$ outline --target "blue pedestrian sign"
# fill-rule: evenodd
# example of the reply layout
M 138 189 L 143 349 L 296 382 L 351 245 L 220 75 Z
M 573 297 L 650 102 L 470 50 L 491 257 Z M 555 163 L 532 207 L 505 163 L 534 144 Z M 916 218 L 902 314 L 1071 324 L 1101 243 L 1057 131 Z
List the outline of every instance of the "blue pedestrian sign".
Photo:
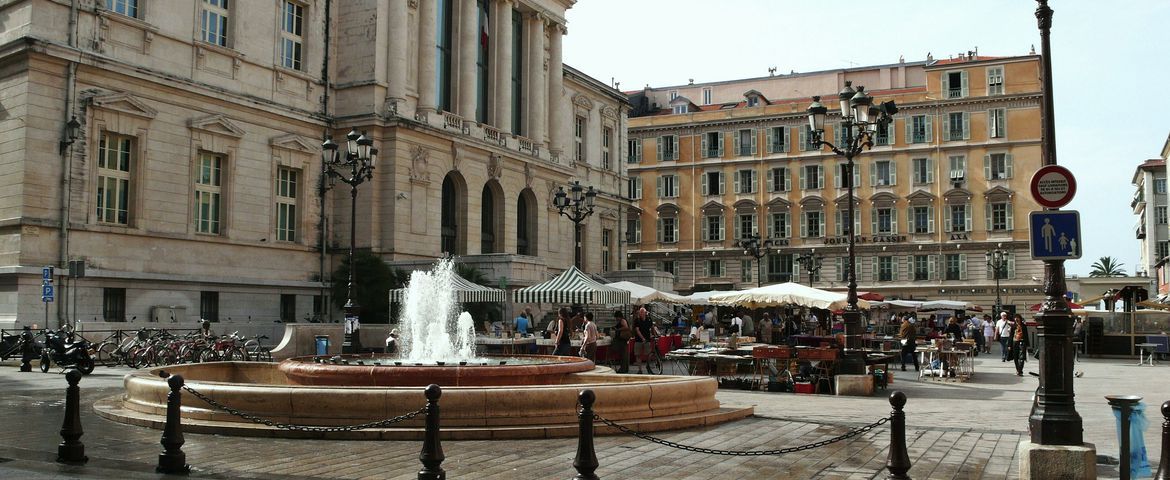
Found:
M 42 286 L 42 302 L 49 303 L 54 301 L 54 286 L 51 284 L 46 284 Z
M 1083 240 L 1080 234 L 1079 211 L 1039 211 L 1030 213 L 1030 242 L 1032 258 L 1040 260 L 1060 260 L 1081 258 Z

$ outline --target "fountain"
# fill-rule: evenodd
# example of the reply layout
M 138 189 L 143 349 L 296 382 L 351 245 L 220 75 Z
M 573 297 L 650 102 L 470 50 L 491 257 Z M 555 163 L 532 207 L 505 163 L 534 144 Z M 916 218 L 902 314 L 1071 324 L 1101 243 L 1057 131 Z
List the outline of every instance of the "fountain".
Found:
M 225 405 L 261 417 L 303 425 L 349 425 L 379 420 L 412 411 L 422 405 L 422 387 L 434 383 L 443 387 L 443 435 L 469 439 L 532 438 L 576 435 L 576 395 L 581 388 L 592 388 L 597 395 L 596 412 L 608 418 L 649 431 L 708 425 L 750 416 L 753 408 L 721 408 L 714 396 L 717 382 L 707 377 L 623 375 L 579 357 L 535 355 L 485 356 L 476 355 L 474 323 L 470 315 L 460 311 L 453 288 L 451 260 L 440 260 L 431 272 L 413 271 L 405 296 L 405 305 L 400 321 L 401 355 L 363 354 L 293 357 L 279 363 L 221 362 L 166 367 L 167 372 L 184 375 L 187 385 Z M 100 401 L 94 405 L 100 416 L 123 422 L 161 427 L 168 387 L 156 370 L 133 372 L 124 379 L 126 394 Z M 187 397 L 182 413 L 186 431 L 261 436 L 304 436 L 298 433 L 256 425 Z M 327 438 L 420 438 L 422 429 L 421 418 L 392 428 L 331 432 Z

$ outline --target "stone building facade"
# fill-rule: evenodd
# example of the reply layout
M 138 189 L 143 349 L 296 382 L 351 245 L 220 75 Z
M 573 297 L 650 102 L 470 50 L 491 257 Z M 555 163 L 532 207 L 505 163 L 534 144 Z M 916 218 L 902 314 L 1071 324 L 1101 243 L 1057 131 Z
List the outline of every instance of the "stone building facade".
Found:
M 349 246 L 350 217 L 356 218 L 356 246 L 392 263 L 413 264 L 451 253 L 516 287 L 539 281 L 573 263 L 573 226 L 551 206 L 554 190 L 575 180 L 599 189 L 596 213 L 585 222 L 586 270 L 620 269 L 622 198 L 627 107 L 624 95 L 561 62 L 561 44 L 569 0 L 284 0 L 252 3 L 223 0 L 27 0 L 4 3 L 0 59 L 0 173 L 0 328 L 69 319 L 122 321 L 210 319 L 269 323 L 329 311 L 326 280 Z M 322 191 L 321 139 L 328 134 L 339 140 L 351 129 L 370 135 L 380 152 L 372 179 L 358 187 L 357 211 L 351 213 L 348 187 Z M 41 300 L 42 266 L 55 266 L 56 297 L 46 313 Z M 84 276 L 74 277 L 66 266 L 84 264 Z
M 785 281 L 808 283 L 821 288 L 846 287 L 848 200 L 841 172 L 846 159 L 808 143 L 806 110 L 815 94 L 830 108 L 825 140 L 839 145 L 837 94 L 847 82 L 867 88 L 876 103 L 894 99 L 900 109 L 888 131 L 879 132 L 874 147 L 857 157 L 854 174 L 857 242 L 857 277 L 861 288 L 900 298 L 969 300 L 987 306 L 995 302 L 996 282 L 984 254 L 999 247 L 1009 252 L 1000 292 L 1004 304 L 1027 305 L 1039 300 L 1043 263 L 1031 260 L 1028 251 L 1028 213 L 1038 209 L 1027 189 L 1032 172 L 1041 166 L 1041 103 L 1040 62 L 1038 56 L 990 57 L 967 54 L 954 58 L 653 88 L 631 93 L 629 192 L 636 206 L 628 221 L 632 239 L 628 268 L 652 268 L 674 272 L 678 291 L 735 289 Z M 758 263 L 738 245 L 742 238 L 755 234 L 773 242 L 774 249 Z M 800 259 L 820 257 L 820 269 L 811 272 Z
M 1167 197 L 1166 161 L 1162 159 L 1150 159 L 1137 166 L 1132 179 L 1132 184 L 1135 189 L 1131 204 L 1132 211 L 1137 218 L 1135 225 L 1135 236 L 1140 242 L 1139 262 L 1135 267 L 1134 276 L 1153 276 L 1156 264 L 1170 255 L 1170 230 L 1167 211 L 1170 206 Z

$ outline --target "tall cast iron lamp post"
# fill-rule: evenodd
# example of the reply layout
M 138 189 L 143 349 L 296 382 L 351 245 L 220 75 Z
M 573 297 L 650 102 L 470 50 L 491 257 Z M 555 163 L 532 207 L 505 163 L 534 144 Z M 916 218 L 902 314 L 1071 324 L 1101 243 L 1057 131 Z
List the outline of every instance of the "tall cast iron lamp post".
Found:
M 350 242 L 348 257 L 348 271 L 347 300 L 343 308 L 346 319 L 345 338 L 343 345 L 344 353 L 353 353 L 353 325 L 358 319 L 360 307 L 354 300 L 354 282 L 356 266 L 354 260 L 356 237 L 356 211 L 357 187 L 371 178 L 375 167 L 378 150 L 372 147 L 374 141 L 364 133 L 359 134 L 356 130 L 351 130 L 346 136 L 345 150 L 340 152 L 338 144 L 328 137 L 322 145 L 322 174 L 325 178 L 323 188 L 329 189 L 339 180 L 350 186 L 351 199 Z
M 995 306 L 993 314 L 993 319 L 998 319 L 1000 310 L 1002 312 L 1002 304 L 1000 283 L 1000 279 L 1004 277 L 1004 274 L 1008 265 L 1008 252 L 1002 249 L 1002 244 L 998 244 L 996 249 L 985 253 L 986 263 L 992 270 L 995 278 L 996 292 Z
M 872 138 L 881 129 L 886 129 L 898 110 L 894 102 L 888 101 L 874 106 L 873 98 L 866 94 L 863 87 L 853 88 L 850 81 L 846 81 L 844 87 L 838 94 L 841 119 L 838 128 L 843 129 L 843 145 L 835 145 L 825 140 L 824 122 L 829 109 L 820 102 L 820 96 L 813 96 L 813 102 L 807 110 L 810 130 L 810 143 L 826 146 L 836 155 L 845 157 L 847 161 L 843 181 L 847 187 L 848 205 L 845 232 L 848 237 L 848 261 L 847 274 L 848 282 L 847 305 L 843 314 L 845 330 L 845 355 L 839 367 L 842 374 L 863 374 L 865 370 L 864 355 L 861 351 L 861 334 L 864 330 L 858 308 L 856 269 L 854 221 L 855 217 L 853 174 L 855 157 L 873 145 Z
M 815 252 L 815 248 L 808 253 L 797 256 L 793 261 L 802 266 L 804 271 L 808 274 L 809 282 L 809 286 L 812 287 L 814 282 L 814 276 L 822 267 L 823 256 Z
M 560 214 L 570 219 L 574 224 L 575 258 L 575 267 L 581 268 L 582 260 L 581 223 L 594 212 L 595 200 L 597 193 L 593 186 L 585 187 L 575 180 L 570 186 L 570 191 L 567 195 L 562 185 L 555 194 L 554 203 Z
M 750 234 L 735 244 L 743 249 L 744 255 L 750 256 L 755 259 L 757 267 L 757 287 L 762 286 L 762 263 L 761 259 L 771 253 L 773 242 L 769 239 L 762 240 L 758 234 Z

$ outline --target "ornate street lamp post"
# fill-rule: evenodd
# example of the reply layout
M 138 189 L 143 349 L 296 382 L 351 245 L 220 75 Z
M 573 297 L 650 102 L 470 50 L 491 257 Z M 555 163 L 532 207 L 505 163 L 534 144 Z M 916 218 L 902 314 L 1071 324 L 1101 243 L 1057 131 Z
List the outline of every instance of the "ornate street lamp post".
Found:
M 797 256 L 794 261 L 803 267 L 803 270 L 807 273 L 809 280 L 809 286 L 812 287 L 814 282 L 814 276 L 822 267 L 823 256 L 816 253 L 814 248 L 809 253 Z
M 374 141 L 364 133 L 360 134 L 355 130 L 351 130 L 346 136 L 346 146 L 344 151 L 339 151 L 339 146 L 329 136 L 322 145 L 322 174 L 326 180 L 323 184 L 324 189 L 331 189 L 337 179 L 350 186 L 351 200 L 350 244 L 348 255 L 348 270 L 347 301 L 343 308 L 346 319 L 345 338 L 343 345 L 344 353 L 353 353 L 352 325 L 359 319 L 360 307 L 354 300 L 354 282 L 356 266 L 354 260 L 356 237 L 356 208 L 357 186 L 372 178 L 378 150 L 372 147 Z
M 839 370 L 844 374 L 863 374 L 865 369 L 863 353 L 858 356 L 862 347 L 861 334 L 864 330 L 858 308 L 854 223 L 855 215 L 853 175 L 855 157 L 873 145 L 872 138 L 880 129 L 886 129 L 898 110 L 894 102 L 888 101 L 874 106 L 873 98 L 866 94 L 863 86 L 853 90 L 850 81 L 846 81 L 844 88 L 838 93 L 841 119 L 838 129 L 843 129 L 843 145 L 834 145 L 824 139 L 824 124 L 828 109 L 820 101 L 820 96 L 813 96 L 813 102 L 807 110 L 810 124 L 810 142 L 829 147 L 833 153 L 846 158 L 843 182 L 847 186 L 848 204 L 845 232 L 848 237 L 847 277 L 848 281 L 847 305 L 844 314 L 846 353 Z
M 986 261 L 987 265 L 992 269 L 995 278 L 996 292 L 995 307 L 993 313 L 993 318 L 999 319 L 999 312 L 1002 311 L 1002 304 L 1000 283 L 1000 279 L 1004 277 L 1008 262 L 1008 252 L 1002 249 L 1002 244 L 998 244 L 996 249 L 985 253 Z
M 581 223 L 594 212 L 595 202 L 597 191 L 591 186 L 585 187 L 575 180 L 570 186 L 570 191 L 567 195 L 562 185 L 555 194 L 554 203 L 560 214 L 570 219 L 574 224 L 575 258 L 575 267 L 581 268 L 582 260 Z
M 769 239 L 762 240 L 759 235 L 754 234 L 750 234 L 735 244 L 743 249 L 744 255 L 751 256 L 756 260 L 757 268 L 757 287 L 762 286 L 762 264 L 761 259 L 771 253 L 773 242 Z

